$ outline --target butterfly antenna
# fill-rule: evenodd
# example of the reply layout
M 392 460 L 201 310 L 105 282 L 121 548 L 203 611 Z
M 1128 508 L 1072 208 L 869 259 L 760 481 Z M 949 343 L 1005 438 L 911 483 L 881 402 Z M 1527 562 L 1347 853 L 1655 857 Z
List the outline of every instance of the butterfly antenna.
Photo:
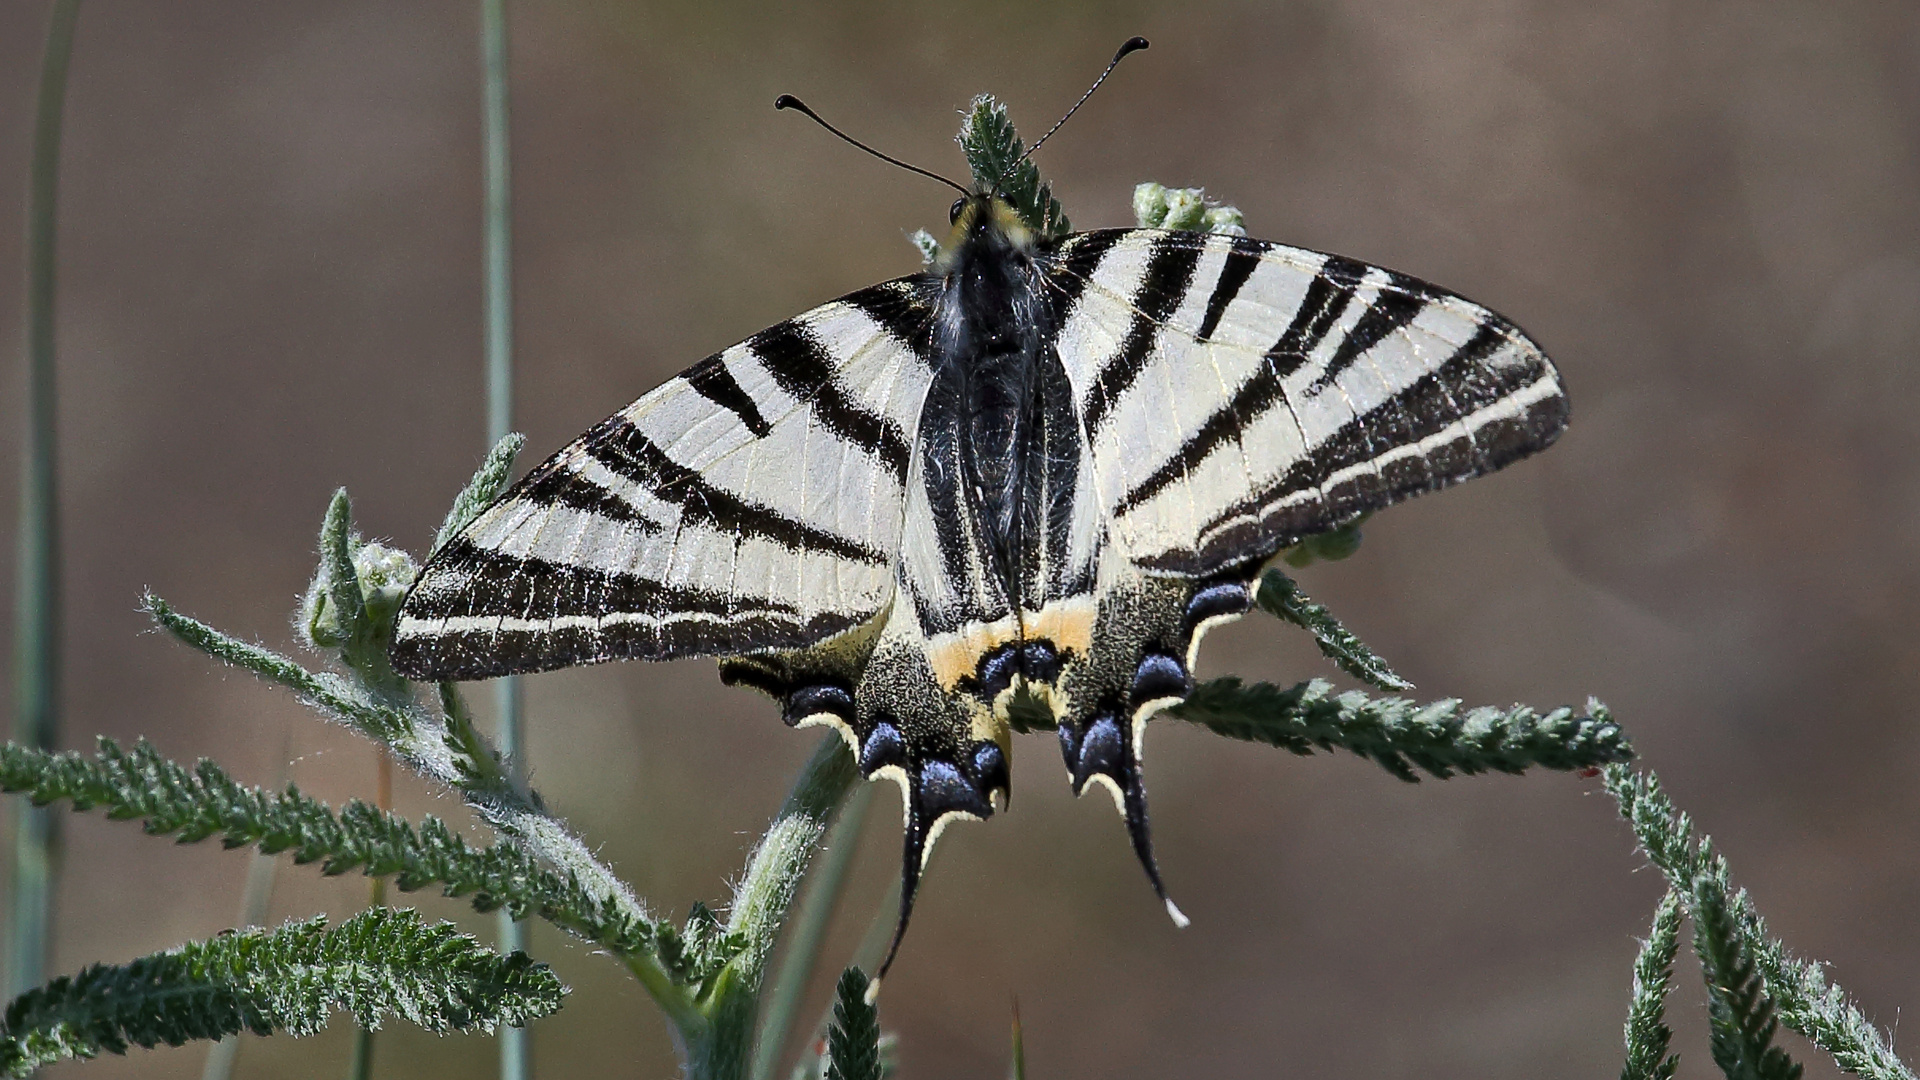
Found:
M 995 183 L 993 190 L 997 192 L 1018 166 L 1032 156 L 1037 149 L 1065 124 L 1102 84 L 1124 58 L 1133 52 L 1147 49 L 1150 43 L 1143 37 L 1135 36 L 1130 38 L 1121 46 L 1107 67 L 1075 104 L 1038 140 L 1033 143 L 1020 157 L 1005 170 Z
M 802 113 L 836 136 L 871 155 L 906 170 L 938 181 L 957 190 L 963 195 L 971 194 L 968 189 L 941 175 L 905 162 L 877 150 L 841 131 L 823 119 L 801 100 L 789 94 L 781 94 L 773 105 L 778 110 L 794 109 Z

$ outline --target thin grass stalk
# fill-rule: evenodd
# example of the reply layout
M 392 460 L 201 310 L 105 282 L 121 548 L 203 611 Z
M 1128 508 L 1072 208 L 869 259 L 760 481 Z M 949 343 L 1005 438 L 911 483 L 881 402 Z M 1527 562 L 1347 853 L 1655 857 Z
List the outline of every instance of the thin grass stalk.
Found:
M 349 1080 L 371 1080 L 376 1031 L 365 1026 L 356 1026 L 348 1074 Z M 382 812 L 390 811 L 392 806 L 393 758 L 385 752 L 378 752 L 375 805 Z M 387 885 L 386 877 L 374 877 L 370 882 L 369 907 L 379 907 L 385 904 Z
M 279 856 L 256 851 L 250 861 L 236 923 L 237 928 L 265 928 Z M 212 1045 L 203 1068 L 202 1080 L 230 1080 L 240 1044 L 238 1036 L 227 1036 Z M 283 740 L 278 757 L 280 766 L 268 790 L 281 790 L 285 788 L 290 769 L 291 741 L 289 737 Z
M 483 77 L 483 110 L 485 294 L 484 308 L 486 373 L 487 444 L 489 448 L 513 430 L 513 415 L 510 113 L 506 0 L 481 0 L 481 38 Z M 518 679 L 508 677 L 497 681 L 495 688 L 499 726 L 499 745 L 517 789 L 525 787 L 526 773 L 521 718 L 523 695 Z M 499 1031 L 501 1080 L 531 1080 L 531 1044 L 525 1028 L 508 1026 Z M 528 943 L 527 926 L 516 921 L 503 909 L 499 916 L 501 950 L 525 950 Z
M 58 171 L 65 93 L 80 0 L 55 0 L 51 12 L 36 101 L 27 213 L 27 398 L 18 554 L 18 572 L 15 742 L 51 750 L 58 740 L 61 579 L 56 459 L 55 311 Z M 17 816 L 6 992 L 10 998 L 43 982 L 51 931 L 51 890 L 57 852 L 55 820 L 50 809 L 21 806 Z
M 853 861 L 873 788 L 862 783 L 855 788 L 826 842 L 826 851 L 793 920 L 789 942 L 766 1003 L 754 1052 L 750 1080 L 773 1080 L 795 1016 L 814 967 L 833 913 L 837 910 Z

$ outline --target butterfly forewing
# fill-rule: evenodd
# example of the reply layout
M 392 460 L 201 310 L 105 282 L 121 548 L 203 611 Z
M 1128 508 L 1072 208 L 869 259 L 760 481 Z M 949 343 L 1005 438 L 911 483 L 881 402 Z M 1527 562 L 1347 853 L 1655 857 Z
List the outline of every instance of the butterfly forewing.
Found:
M 624 658 L 661 658 L 807 646 L 870 619 L 892 595 L 894 554 L 900 545 L 905 486 L 914 429 L 931 372 L 926 347 L 930 311 L 914 278 L 872 287 L 818 308 L 711 357 L 641 398 L 542 464 L 434 555 L 403 607 L 391 656 L 400 672 L 421 679 L 476 678 Z
M 1057 347 L 1078 395 L 1110 536 L 1138 565 L 1158 571 L 1203 574 L 1257 556 L 1404 498 L 1491 471 L 1550 444 L 1565 424 L 1566 400 L 1551 364 L 1516 326 L 1483 307 L 1401 274 L 1341 258 L 1240 237 L 1148 230 L 1118 230 L 1075 235 L 1063 244 L 1051 276 L 1068 297 Z

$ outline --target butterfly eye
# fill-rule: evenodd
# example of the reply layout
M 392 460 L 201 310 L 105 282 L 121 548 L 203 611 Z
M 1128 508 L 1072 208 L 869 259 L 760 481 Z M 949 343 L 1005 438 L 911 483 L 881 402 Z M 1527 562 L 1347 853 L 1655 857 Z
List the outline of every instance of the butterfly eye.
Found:
M 964 197 L 959 199 L 955 200 L 950 209 L 950 223 L 956 223 L 962 211 L 968 200 Z

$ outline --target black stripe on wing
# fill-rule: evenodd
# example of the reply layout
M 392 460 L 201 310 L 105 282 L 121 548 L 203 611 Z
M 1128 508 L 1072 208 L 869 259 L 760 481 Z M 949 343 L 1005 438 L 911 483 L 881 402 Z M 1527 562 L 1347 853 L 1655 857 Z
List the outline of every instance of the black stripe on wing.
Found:
M 1199 575 L 1332 528 L 1364 512 L 1502 467 L 1552 444 L 1566 423 L 1567 401 L 1557 385 L 1512 416 L 1484 419 L 1478 428 L 1419 453 L 1398 455 L 1375 471 L 1355 468 L 1389 455 L 1390 451 L 1436 438 L 1473 414 L 1556 375 L 1516 325 L 1480 308 L 1480 323 L 1473 335 L 1440 365 L 1340 428 L 1279 477 L 1238 499 L 1201 529 L 1201 551 L 1174 551 L 1143 562 L 1150 569 Z M 1112 512 L 1120 515 L 1145 505 L 1274 409 L 1292 409 L 1281 385 L 1338 334 L 1325 368 L 1307 387 L 1307 398 L 1338 384 L 1341 375 L 1391 336 L 1405 331 L 1431 303 L 1459 303 L 1457 296 L 1417 279 L 1338 256 L 1318 256 L 1318 274 L 1302 263 L 1298 272 L 1313 275 L 1264 362 L 1196 426 L 1169 458 L 1121 495 Z M 1188 281 L 1182 289 L 1210 289 L 1200 327 L 1171 327 L 1158 319 L 1152 333 L 1179 332 L 1209 342 L 1265 254 L 1279 246 L 1235 237 L 1213 282 Z M 1137 230 L 1108 230 L 1066 239 L 1048 280 L 1057 287 L 1056 321 L 1065 324 L 1081 292 L 1113 248 Z M 1142 301 L 1155 291 L 1143 284 L 1134 297 L 1135 319 L 1119 361 L 1110 362 L 1088 394 L 1084 419 L 1090 432 L 1138 372 L 1119 365 L 1135 353 Z M 1171 249 L 1199 253 L 1221 238 L 1182 232 L 1152 234 L 1151 266 L 1164 266 Z M 1487 360 L 1511 341 L 1526 351 L 1528 361 L 1491 364 Z M 1357 294 L 1371 286 L 1375 296 L 1342 334 Z M 1276 509 L 1269 505 L 1309 490 L 1316 493 Z M 1324 490 L 1329 478 L 1345 470 L 1355 470 Z M 1178 307 L 1184 293 L 1163 304 L 1168 313 Z
M 769 598 L 744 598 L 710 590 L 670 586 L 653 579 L 542 560 L 504 556 L 456 538 L 434 556 L 435 572 L 465 582 L 459 591 L 416 590 L 409 598 L 389 657 L 400 674 L 419 680 L 466 680 L 534 672 L 619 659 L 662 659 L 803 646 L 851 628 L 863 619 L 859 614 L 827 612 L 805 617 L 794 605 Z
M 1202 322 L 1194 336 L 1203 342 L 1210 340 L 1227 308 L 1260 264 L 1260 256 L 1266 249 L 1266 245 L 1246 237 L 1235 237 L 1228 254 L 1210 295 Z
M 1184 479 L 1193 468 L 1226 443 L 1237 440 L 1243 428 L 1275 406 L 1287 407 L 1282 381 L 1303 366 L 1343 315 L 1366 271 L 1365 265 L 1335 256 L 1309 283 L 1288 325 L 1265 355 L 1265 362 L 1181 444 L 1174 455 L 1122 497 L 1113 512 L 1123 513 L 1148 501 L 1171 484 Z M 1315 486 L 1333 468 L 1314 453 L 1295 466 L 1305 484 Z
M 872 565 L 886 565 L 891 554 L 798 520 L 767 507 L 746 500 L 706 480 L 698 472 L 679 463 L 620 414 L 603 422 L 583 440 L 584 452 L 656 498 L 679 505 L 684 520 L 699 523 L 724 534 L 762 537 L 792 549 L 823 553 Z
M 1389 282 L 1340 341 L 1326 366 L 1306 389 L 1304 394 L 1311 396 L 1334 384 L 1342 373 L 1361 357 L 1387 337 L 1408 324 L 1427 306 L 1427 300 L 1419 295 L 1411 294 L 1395 283 Z
M 755 438 L 764 438 L 773 430 L 753 399 L 740 385 L 723 361 L 724 354 L 716 354 L 682 373 L 681 377 L 699 394 L 716 405 L 732 413 Z
M 1483 362 L 1518 331 L 1502 321 L 1485 324 L 1445 362 L 1374 411 L 1349 421 L 1288 471 L 1228 506 L 1202 532 L 1202 549 L 1142 561 L 1148 569 L 1194 573 L 1272 551 L 1398 501 L 1485 474 L 1552 445 L 1564 427 L 1568 412 L 1567 398 L 1557 392 L 1536 402 L 1518 415 L 1476 427 L 1422 455 L 1406 455 L 1380 471 L 1380 484 L 1368 473 L 1352 479 L 1366 486 L 1356 491 L 1331 490 L 1288 506 L 1267 509 L 1287 496 L 1322 486 L 1329 475 L 1378 458 L 1382 412 L 1394 408 L 1395 423 L 1404 424 L 1402 446 L 1440 435 L 1474 413 L 1554 375 L 1544 362 L 1495 366 Z
M 1083 425 L 1089 433 L 1097 432 L 1105 415 L 1141 374 L 1165 320 L 1178 308 L 1190 288 L 1202 248 L 1175 242 L 1158 242 L 1150 256 L 1141 281 L 1129 301 L 1135 312 L 1117 354 L 1108 360 L 1086 392 L 1081 411 Z
M 811 331 L 795 320 L 778 324 L 750 338 L 747 344 L 783 390 L 796 399 L 805 402 L 823 427 L 881 461 L 898 481 L 904 481 L 912 452 L 901 426 L 855 402 L 836 378 L 836 371 L 848 358 L 833 357 Z

